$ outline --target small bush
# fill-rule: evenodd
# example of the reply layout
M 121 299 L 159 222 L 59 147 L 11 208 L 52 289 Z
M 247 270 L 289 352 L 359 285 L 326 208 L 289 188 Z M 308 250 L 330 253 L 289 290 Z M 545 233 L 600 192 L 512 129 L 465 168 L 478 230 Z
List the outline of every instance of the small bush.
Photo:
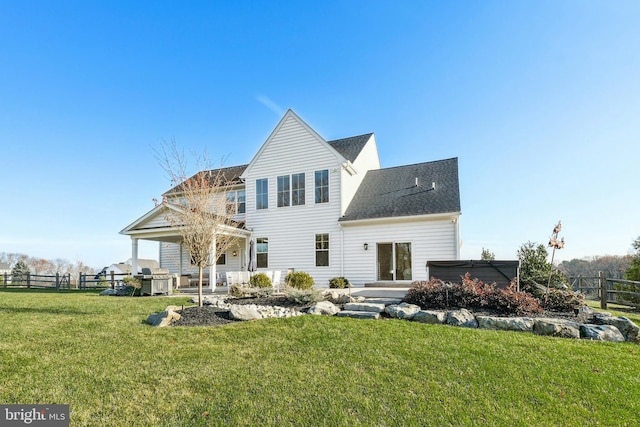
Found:
M 338 289 L 347 288 L 351 287 L 349 280 L 343 277 L 334 277 L 329 280 L 329 287 L 331 288 Z
M 269 287 L 251 287 L 245 286 L 238 284 L 233 284 L 230 288 L 229 292 L 233 297 L 240 298 L 254 298 L 267 297 L 273 294 L 273 288 Z
M 323 300 L 322 291 L 318 289 L 317 290 L 311 289 L 301 289 L 288 286 L 285 289 L 285 298 L 298 304 L 302 304 L 307 305 Z
M 268 288 L 272 286 L 272 282 L 270 278 L 264 273 L 259 273 L 252 276 L 251 277 L 249 283 L 251 287 L 262 288 Z
M 302 290 L 308 290 L 313 288 L 314 284 L 314 280 L 309 273 L 300 271 L 301 272 L 292 272 L 287 274 L 285 278 L 285 283 L 287 286 Z
M 404 299 L 405 302 L 418 305 L 424 309 L 446 309 L 455 307 L 473 309 L 484 309 L 495 310 L 505 314 L 514 314 L 518 315 L 535 313 L 543 311 L 538 302 L 531 294 L 516 291 L 514 283 L 505 289 L 497 288 L 494 284 L 488 285 L 477 279 L 470 279 L 468 272 L 462 279 L 460 283 L 446 283 L 440 280 L 432 279 L 427 282 L 417 282 L 407 293 Z
M 573 309 L 581 307 L 585 305 L 585 300 L 584 295 L 577 292 L 554 289 L 550 289 L 546 297 L 539 298 L 541 301 L 544 308 L 548 310 L 561 311 L 572 311 Z

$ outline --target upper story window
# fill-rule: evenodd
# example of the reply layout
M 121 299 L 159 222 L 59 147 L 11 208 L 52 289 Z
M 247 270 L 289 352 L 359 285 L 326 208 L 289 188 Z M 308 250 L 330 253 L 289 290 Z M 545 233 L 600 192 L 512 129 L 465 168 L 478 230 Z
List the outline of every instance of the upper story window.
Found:
M 292 181 L 292 206 L 301 205 L 305 204 L 305 173 L 299 173 L 291 175 Z
M 256 209 L 268 209 L 268 178 L 262 179 L 256 179 Z
M 303 205 L 305 204 L 305 173 L 297 173 L 299 174 L 286 175 L 277 177 L 277 206 L 279 207 Z
M 290 178 L 288 174 L 284 176 L 277 176 L 277 206 L 279 207 L 290 206 Z
M 245 190 L 238 190 L 236 191 L 231 191 L 226 193 L 226 198 L 227 214 L 231 215 L 240 214 L 244 214 L 246 211 L 246 201 Z
M 329 203 L 329 171 L 325 169 L 326 170 L 315 171 L 315 203 Z

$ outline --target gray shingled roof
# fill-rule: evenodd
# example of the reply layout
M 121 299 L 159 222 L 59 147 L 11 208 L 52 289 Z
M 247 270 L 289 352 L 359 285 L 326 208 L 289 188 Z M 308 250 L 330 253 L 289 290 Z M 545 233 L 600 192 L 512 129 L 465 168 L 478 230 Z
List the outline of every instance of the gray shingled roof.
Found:
M 239 184 L 243 181 L 239 178 L 248 166 L 248 164 L 243 165 L 234 166 L 215 169 L 208 171 L 202 171 L 195 174 L 192 178 L 200 174 L 205 173 L 209 173 L 214 176 L 221 174 L 222 182 L 229 186 Z M 179 184 L 163 194 L 166 195 L 181 191 L 181 184 Z
M 349 161 L 354 162 L 357 157 L 360 153 L 363 148 L 369 140 L 374 133 L 369 133 L 367 134 L 335 140 L 329 141 L 326 142 L 329 144 L 344 157 Z
M 357 192 L 340 221 L 410 216 L 454 212 L 461 212 L 460 203 L 457 158 L 368 171 Z M 431 190 L 432 182 L 435 182 L 435 189 Z M 415 185 L 418 178 L 418 186 Z

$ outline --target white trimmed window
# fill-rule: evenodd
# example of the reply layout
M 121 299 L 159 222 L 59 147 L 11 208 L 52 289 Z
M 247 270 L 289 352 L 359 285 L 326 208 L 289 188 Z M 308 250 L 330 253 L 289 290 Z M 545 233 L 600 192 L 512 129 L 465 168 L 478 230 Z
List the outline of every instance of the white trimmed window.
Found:
M 329 172 L 326 168 L 325 170 L 315 171 L 315 203 L 329 203 Z
M 315 265 L 318 267 L 324 267 L 329 266 L 329 234 L 315 234 Z

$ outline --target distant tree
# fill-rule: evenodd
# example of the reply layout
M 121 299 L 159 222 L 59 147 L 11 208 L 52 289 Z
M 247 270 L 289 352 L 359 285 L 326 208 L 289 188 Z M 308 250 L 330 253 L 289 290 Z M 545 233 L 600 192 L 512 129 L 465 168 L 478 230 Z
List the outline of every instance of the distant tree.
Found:
M 520 282 L 523 288 L 531 292 L 538 294 L 545 291 L 545 287 L 549 281 L 549 271 L 552 270 L 550 285 L 553 288 L 563 288 L 567 287 L 568 283 L 566 276 L 556 269 L 551 269 L 551 265 L 547 260 L 549 254 L 545 245 L 528 241 L 522 245 L 517 251 L 517 255 L 520 262 Z
M 636 281 L 640 281 L 640 236 L 631 244 L 636 252 L 632 255 L 631 264 L 628 270 L 625 275 L 625 279 L 630 280 Z
M 483 248 L 482 251 L 481 256 L 481 260 L 495 260 L 495 254 L 487 249 Z
M 564 273 L 568 277 L 577 277 L 580 275 L 584 277 L 597 277 L 599 272 L 603 272 L 607 278 L 620 279 L 624 278 L 631 265 L 632 255 L 619 256 L 613 255 L 606 255 L 604 256 L 598 256 L 587 258 L 564 261 L 558 265 L 558 269 Z
M 192 176 L 187 175 L 187 165 L 184 154 L 177 149 L 174 141 L 168 146 L 164 146 L 161 153 L 157 153 L 157 158 L 174 186 L 164 197 L 162 203 L 166 208 L 166 217 L 169 222 L 181 235 L 181 244 L 190 253 L 190 264 L 198 268 L 198 284 L 199 306 L 203 305 L 202 287 L 203 283 L 203 270 L 214 263 L 210 253 L 215 248 L 216 254 L 225 253 L 238 239 L 229 231 L 236 227 L 233 220 L 233 215 L 227 208 L 226 189 L 229 183 L 223 169 L 212 169 L 206 155 L 196 157 L 196 162 L 199 172 Z
M 53 266 L 51 262 L 45 259 L 39 258 L 31 258 L 27 261 L 30 268 L 34 274 L 51 274 Z
M 12 284 L 27 284 L 27 276 L 30 271 L 29 267 L 24 259 L 19 259 L 15 264 L 11 272 L 11 280 Z

